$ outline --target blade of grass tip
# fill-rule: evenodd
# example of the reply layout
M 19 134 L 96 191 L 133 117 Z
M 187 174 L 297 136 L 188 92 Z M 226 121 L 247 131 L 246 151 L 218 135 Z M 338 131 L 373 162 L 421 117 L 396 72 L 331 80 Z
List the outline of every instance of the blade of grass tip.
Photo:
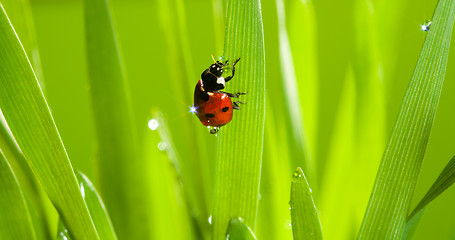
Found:
M 82 172 L 77 172 L 77 178 L 80 184 L 80 190 L 83 196 L 93 220 L 94 224 L 101 239 L 111 239 L 116 240 L 117 238 L 111 222 L 103 202 L 101 198 L 90 180 Z
M 250 228 L 245 224 L 243 223 L 243 219 L 239 218 L 232 218 L 230 222 L 227 231 L 226 236 L 226 240 L 256 240 L 256 238 L 254 234 Z
M 238 58 L 242 58 L 236 66 L 236 75 L 225 90 L 235 92 L 240 91 L 249 92 L 244 98 L 246 103 L 241 111 L 237 111 L 231 123 L 220 130 L 217 148 L 217 162 L 215 188 L 215 200 L 212 220 L 213 226 L 213 239 L 224 239 L 226 229 L 230 220 L 234 216 L 243 218 L 248 226 L 255 230 L 259 196 L 259 186 L 262 158 L 265 112 L 265 66 L 263 30 L 260 1 L 256 0 L 251 1 L 243 0 L 228 0 L 227 7 L 227 12 L 224 56 L 232 62 Z
M 198 213 L 194 212 L 190 213 L 187 204 L 187 198 L 184 194 L 180 169 L 179 159 L 167 125 L 165 120 L 160 112 L 153 112 L 153 117 L 149 123 L 149 127 L 152 131 L 147 132 L 145 136 L 144 146 L 147 172 L 147 179 L 150 187 L 146 194 L 150 194 L 151 203 L 150 214 L 152 217 L 152 223 L 150 227 L 152 232 L 152 239 L 205 239 L 202 235 L 203 233 L 196 232 L 197 238 L 194 231 L 200 230 L 195 227 L 192 217 Z
M 433 200 L 446 190 L 451 186 L 452 186 L 455 181 L 455 155 L 445 167 L 431 187 L 425 195 L 417 205 L 408 217 L 408 221 L 412 220 L 415 215 L 424 208 Z
M 26 54 L 1 4 L 2 11 L 0 15 L 0 58 L 2 62 L 0 69 L 0 106 L 11 131 L 35 176 L 41 184 L 60 215 L 67 225 L 71 233 L 75 238 L 84 239 L 99 239 L 84 201 L 79 191 L 76 178 L 50 111 Z
M 440 0 L 431 23 L 432 27 L 428 34 L 408 89 L 403 101 L 397 121 L 379 168 L 375 183 L 359 234 L 359 239 L 395 239 L 401 237 L 406 220 L 407 214 L 425 151 L 438 103 L 447 64 L 450 42 L 455 16 L 455 0 Z
M 357 191 L 357 184 L 354 184 L 354 177 L 351 171 L 357 167 L 356 159 L 357 155 L 356 140 L 356 100 L 356 87 L 354 75 L 351 65 L 349 65 L 341 95 L 337 112 L 334 122 L 334 128 L 332 138 L 328 147 L 328 152 L 324 177 L 323 176 L 320 197 L 319 210 L 325 214 L 321 214 L 321 222 L 324 227 L 323 232 L 326 239 L 353 239 L 352 235 L 354 224 L 352 220 L 354 213 L 356 207 L 354 203 L 356 197 L 354 193 Z
M 284 4 L 283 0 L 276 0 L 279 32 L 280 61 L 282 74 L 284 95 L 285 99 L 289 125 L 288 129 L 289 133 L 292 137 L 289 142 L 293 157 L 290 161 L 294 160 L 291 167 L 293 169 L 298 166 L 303 165 L 306 171 L 312 174 L 313 172 L 313 165 L 311 161 L 309 150 L 304 129 L 299 93 L 298 88 L 292 54 L 287 31 L 286 24 Z
M 25 199 L 20 186 L 15 176 L 11 167 L 5 158 L 2 152 L 0 150 L 0 230 L 0 239 L 36 239 L 36 237 L 31 218 Z
M 323 239 L 322 235 L 322 231 L 320 221 L 318 216 L 318 212 L 314 203 L 312 195 L 312 191 L 302 170 L 299 166 L 293 175 L 291 189 L 290 202 L 292 231 L 294 240 L 307 239 Z
M 148 208 L 148 200 L 142 196 L 142 192 L 146 189 L 142 164 L 138 155 L 136 130 L 134 123 L 128 86 L 122 62 L 118 43 L 112 19 L 108 0 L 85 0 L 85 16 L 88 66 L 90 87 L 94 114 L 97 139 L 97 146 L 100 192 L 110 214 L 114 227 L 119 238 L 128 238 L 132 239 L 149 238 L 150 233 L 147 213 L 144 209 Z

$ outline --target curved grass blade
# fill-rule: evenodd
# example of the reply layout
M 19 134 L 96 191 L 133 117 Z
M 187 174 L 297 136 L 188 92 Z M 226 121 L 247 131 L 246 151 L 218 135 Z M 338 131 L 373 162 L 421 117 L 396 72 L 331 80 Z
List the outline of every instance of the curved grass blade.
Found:
M 291 210 L 291 217 L 293 237 L 294 240 L 309 239 L 323 239 L 321 226 L 317 210 L 314 203 L 311 190 L 302 169 L 298 167 L 293 176 L 291 188 L 290 204 Z
M 436 9 L 432 23 L 432 27 L 428 34 L 408 89 L 404 98 L 398 118 L 378 171 L 375 183 L 359 234 L 358 239 L 396 239 L 401 237 L 405 226 L 407 214 L 424 155 L 438 103 L 447 64 L 450 42 L 455 16 L 455 0 L 441 0 Z
M 230 222 L 227 231 L 226 236 L 226 240 L 256 240 L 256 238 L 254 234 L 250 228 L 245 224 L 243 223 L 243 219 L 239 218 L 232 218 Z
M 85 17 L 88 65 L 90 85 L 98 145 L 98 156 L 100 192 L 110 215 L 117 234 L 120 239 L 126 238 L 131 239 L 150 238 L 148 226 L 149 220 L 148 211 L 143 210 L 148 207 L 148 200 L 142 196 L 142 191 L 146 189 L 144 178 L 144 170 L 139 159 L 137 147 L 137 139 L 130 101 L 129 90 L 124 71 L 116 35 L 113 24 L 108 0 L 85 0 Z
M 428 191 L 408 217 L 408 221 L 411 221 L 414 216 L 420 211 L 425 208 L 428 204 L 442 193 L 455 183 L 455 155 L 445 167 L 431 187 Z
M 80 190 L 83 196 L 93 220 L 94 224 L 101 239 L 109 239 L 116 240 L 117 238 L 111 222 L 105 207 L 98 193 L 88 177 L 81 173 L 82 172 L 77 172 L 76 176 L 80 184 Z
M 237 111 L 232 122 L 220 130 L 217 151 L 217 162 L 214 211 L 212 220 L 213 224 L 213 239 L 221 239 L 225 238 L 225 232 L 231 218 L 235 216 L 243 218 L 248 226 L 255 230 L 259 196 L 259 186 L 261 167 L 263 145 L 265 110 L 265 67 L 262 18 L 260 0 L 229 0 L 227 4 L 227 12 L 224 56 L 231 62 L 238 58 L 242 58 L 236 66 L 236 75 L 225 90 L 235 92 L 241 91 L 248 92 L 248 95 L 242 97 L 247 103 L 241 111 Z
M 0 58 L 2 62 L 0 69 L 0 106 L 11 131 L 23 153 L 35 176 L 42 185 L 47 194 L 74 237 L 80 239 L 99 239 L 86 206 L 79 191 L 75 175 L 45 99 L 23 48 L 2 6 L 2 12 L 0 12 Z
M 5 158 L 2 152 L 0 152 L 0 239 L 36 239 L 35 232 L 33 227 L 31 218 L 24 196 L 17 180 L 13 172 L 11 167 Z

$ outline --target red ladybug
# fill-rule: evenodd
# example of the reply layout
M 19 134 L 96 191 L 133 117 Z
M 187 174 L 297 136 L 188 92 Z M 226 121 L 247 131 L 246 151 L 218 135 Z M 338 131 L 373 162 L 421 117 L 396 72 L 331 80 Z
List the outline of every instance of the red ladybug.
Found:
M 202 73 L 201 78 L 196 85 L 194 95 L 194 104 L 192 110 L 196 114 L 203 125 L 210 127 L 210 133 L 214 134 L 218 132 L 220 127 L 229 123 L 232 119 L 233 113 L 233 109 L 240 110 L 239 104 L 243 104 L 243 102 L 238 101 L 232 102 L 230 98 L 237 98 L 241 95 L 247 94 L 240 92 L 236 94 L 219 91 L 225 88 L 225 83 L 229 81 L 234 77 L 236 63 L 241 59 L 239 58 L 232 64 L 232 75 L 225 78 L 221 76 L 223 73 L 224 69 L 228 64 L 228 60 L 224 62 L 217 61 Z

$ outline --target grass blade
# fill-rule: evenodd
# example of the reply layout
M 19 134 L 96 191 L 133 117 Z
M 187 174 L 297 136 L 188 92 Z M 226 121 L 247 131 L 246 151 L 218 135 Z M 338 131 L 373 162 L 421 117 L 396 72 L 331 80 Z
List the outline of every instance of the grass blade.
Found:
M 100 174 L 100 192 L 108 210 L 119 238 L 137 239 L 142 238 L 149 238 L 148 220 L 146 208 L 148 200 L 142 196 L 142 192 L 145 188 L 144 174 L 137 153 L 136 129 L 133 120 L 127 83 L 120 54 L 119 47 L 113 24 L 108 0 L 85 0 L 85 9 L 87 51 L 90 87 L 95 120 L 96 131 L 98 139 L 98 155 Z
M 256 240 L 256 238 L 254 234 L 250 228 L 245 224 L 243 223 L 243 219 L 239 218 L 232 218 L 230 222 L 228 228 L 226 238 L 228 240 Z
M 293 235 L 293 240 L 310 239 L 323 239 L 322 235 L 322 231 L 320 221 L 318 216 L 318 212 L 313 201 L 312 193 L 308 183 L 302 169 L 298 167 L 293 176 L 291 188 L 290 204 L 291 208 L 292 229 Z
M 150 194 L 150 199 L 152 222 L 151 228 L 152 234 L 152 239 L 204 239 L 201 232 L 191 220 L 196 221 L 196 217 L 197 213 L 194 212 L 190 215 L 187 207 L 188 203 L 187 197 L 182 188 L 182 179 L 179 158 L 176 151 L 175 145 L 172 140 L 167 123 L 160 112 L 153 113 L 154 118 L 150 120 L 151 130 L 145 135 L 144 148 L 146 159 L 150 159 L 145 164 L 147 171 L 146 176 L 150 186 L 149 190 L 146 194 Z M 197 238 L 194 233 L 198 234 Z
M 213 239 L 221 239 L 225 238 L 225 232 L 231 218 L 235 216 L 243 218 L 248 226 L 255 230 L 259 196 L 259 186 L 263 145 L 265 110 L 265 67 L 262 18 L 259 0 L 248 1 L 244 0 L 229 0 L 227 4 L 227 12 L 224 56 L 231 61 L 240 57 L 241 59 L 236 68 L 236 76 L 228 85 L 226 90 L 231 92 L 244 91 L 249 93 L 244 98 L 247 103 L 241 111 L 237 111 L 231 123 L 220 130 L 217 151 L 217 162 L 214 211 L 213 212 Z
M 429 31 L 411 81 L 402 104 L 398 119 L 387 147 L 384 153 L 371 196 L 359 234 L 359 239 L 396 239 L 401 237 L 406 221 L 406 215 L 417 180 L 439 100 L 446 68 L 453 25 L 455 18 L 455 0 L 441 0 L 438 5 L 433 18 L 431 31 Z
M 434 183 L 422 199 L 409 216 L 407 221 L 410 221 L 415 215 L 429 204 L 433 200 L 455 183 L 455 155 L 445 167 L 438 177 Z
M 2 152 L 0 152 L 0 230 L 0 238 L 3 239 L 37 239 L 36 238 L 31 218 L 25 199 L 18 182 L 13 172 L 11 167 L 5 158 Z
M 94 224 L 101 239 L 109 239 L 116 240 L 117 238 L 110 220 L 104 205 L 98 193 L 89 179 L 85 175 L 80 172 L 77 173 L 77 178 L 80 184 L 80 189 L 88 208 L 93 220 Z
M 77 239 L 99 239 L 86 206 L 79 191 L 75 175 L 45 99 L 23 48 L 2 6 L 2 11 L 0 15 L 0 58 L 3 62 L 0 66 L 0 106 L 12 133 L 32 170 L 70 230 L 71 234 Z
M 305 170 L 312 173 L 314 172 L 304 129 L 300 99 L 296 76 L 296 72 L 294 68 L 293 58 L 290 44 L 286 26 L 285 13 L 285 5 L 283 0 L 276 0 L 279 31 L 280 62 L 282 70 L 283 96 L 285 97 L 286 113 L 289 117 L 287 119 L 289 135 L 291 137 L 289 141 L 291 151 L 295 157 L 291 158 L 292 160 L 297 161 L 292 163 L 292 170 L 293 168 L 303 164 Z M 302 161 L 304 162 L 298 162 L 297 160 Z

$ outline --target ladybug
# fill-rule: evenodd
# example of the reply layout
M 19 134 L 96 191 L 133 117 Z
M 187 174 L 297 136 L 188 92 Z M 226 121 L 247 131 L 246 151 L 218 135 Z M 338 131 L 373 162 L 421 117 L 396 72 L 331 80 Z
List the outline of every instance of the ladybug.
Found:
M 225 88 L 225 83 L 229 81 L 234 77 L 235 71 L 235 66 L 241 58 L 239 58 L 232 64 L 232 75 L 225 78 L 222 75 L 224 70 L 229 63 L 228 59 L 224 62 L 217 61 L 208 68 L 201 74 L 201 78 L 196 85 L 194 93 L 194 104 L 192 110 L 197 116 L 203 125 L 210 128 L 210 133 L 215 134 L 218 132 L 220 127 L 225 125 L 232 120 L 233 113 L 233 109 L 240 110 L 239 104 L 244 104 L 243 102 L 239 101 L 232 102 L 231 98 L 237 98 L 241 95 L 245 95 L 247 93 L 239 92 L 235 94 L 219 91 Z

